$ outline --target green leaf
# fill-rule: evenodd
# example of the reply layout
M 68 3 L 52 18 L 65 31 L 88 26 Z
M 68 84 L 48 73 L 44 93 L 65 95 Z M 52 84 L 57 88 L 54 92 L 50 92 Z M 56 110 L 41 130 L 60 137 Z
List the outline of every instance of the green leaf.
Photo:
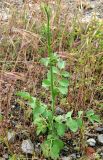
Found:
M 51 76 L 50 69 L 47 74 L 47 77 L 50 82 Z M 53 77 L 54 81 L 58 79 L 57 78 L 56 74 L 53 74 Z
M 65 61 L 64 62 L 61 58 L 58 63 L 58 67 L 61 69 L 64 69 L 66 64 Z
M 65 115 L 66 119 L 68 118 L 71 118 L 73 111 L 69 111 L 71 112 L 67 112 L 66 117 Z
M 66 71 L 63 71 L 62 74 L 63 77 L 68 78 L 70 77 L 70 73 Z
M 45 112 L 43 112 L 42 116 L 43 114 L 43 118 L 44 117 L 51 122 L 52 118 L 52 111 L 50 110 L 45 110 Z
M 83 111 L 78 111 L 78 113 L 79 119 L 83 113 Z
M 51 157 L 53 159 L 57 159 L 59 156 L 60 150 L 63 148 L 64 144 L 57 136 L 55 138 L 55 135 L 48 135 L 47 140 L 45 140 L 43 144 L 41 146 L 44 156 L 48 158 Z
M 79 128 L 81 128 L 83 126 L 83 122 L 82 119 L 79 118 L 76 120 Z
M 50 157 L 50 153 L 52 142 L 53 141 L 51 141 L 47 139 L 48 140 L 46 140 L 41 144 L 41 148 L 43 152 L 43 154 L 46 158 Z
M 35 121 L 35 118 L 44 113 L 46 109 L 46 106 L 39 102 L 38 103 L 37 101 L 36 106 L 33 110 L 33 118 Z
M 78 128 L 78 124 L 77 124 L 76 120 L 69 118 L 67 121 L 67 125 L 70 129 L 71 131 L 76 132 L 77 132 Z
M 57 131 L 57 134 L 60 136 L 64 136 L 66 128 L 65 124 L 61 123 L 55 123 L 55 127 Z
M 66 95 L 68 92 L 68 88 L 66 87 L 61 87 L 63 86 L 59 87 L 58 88 L 59 92 L 64 95 Z
M 53 68 L 53 73 L 58 74 L 60 73 L 59 69 L 57 67 L 53 66 L 52 70 Z
M 52 159 L 56 159 L 59 158 L 59 154 L 61 149 L 63 148 L 64 144 L 60 139 L 55 139 L 53 142 L 52 147 L 50 153 Z
M 35 119 L 34 123 L 37 127 L 36 133 L 37 133 L 38 136 L 40 133 L 45 133 L 47 129 L 47 125 L 48 126 L 46 122 L 46 120 L 41 117 L 39 117 Z
M 86 112 L 86 116 L 88 117 L 94 115 L 94 111 L 92 110 L 90 110 Z
M 27 92 L 20 91 L 22 92 L 17 92 L 16 95 L 24 99 L 25 100 L 31 100 L 31 95 Z
M 64 79 L 62 80 L 60 80 L 59 83 L 62 87 L 68 87 L 69 85 L 69 84 L 68 80 Z
M 90 116 L 89 119 L 92 123 L 97 122 L 99 123 L 100 121 L 100 117 L 101 116 L 97 115 L 93 114 L 95 115 Z
M 50 83 L 51 84 L 49 80 L 48 79 L 44 79 L 46 80 L 43 80 L 42 85 L 44 88 L 50 87 Z
M 35 108 L 36 107 L 36 103 L 37 99 L 35 97 L 31 97 L 31 102 L 30 100 L 29 105 L 32 107 L 30 108 Z
M 62 115 L 58 115 L 60 116 L 54 116 L 55 121 L 59 123 L 64 121 L 64 116 Z
M 48 58 L 41 58 L 40 62 L 47 67 L 49 65 L 50 61 L 50 59 Z

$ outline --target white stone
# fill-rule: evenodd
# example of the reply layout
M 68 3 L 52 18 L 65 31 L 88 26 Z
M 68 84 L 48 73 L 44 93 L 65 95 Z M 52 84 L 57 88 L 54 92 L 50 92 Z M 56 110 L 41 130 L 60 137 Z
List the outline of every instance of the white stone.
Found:
M 28 154 L 33 154 L 34 150 L 34 148 L 33 144 L 30 139 L 26 139 L 28 140 L 23 140 L 21 147 L 23 152 L 27 154 L 30 153 Z
M 87 142 L 91 147 L 92 145 L 92 147 L 96 145 L 96 143 L 95 139 L 91 138 L 87 140 Z
M 100 134 L 100 136 L 99 134 L 97 138 L 99 143 L 103 144 L 103 134 Z

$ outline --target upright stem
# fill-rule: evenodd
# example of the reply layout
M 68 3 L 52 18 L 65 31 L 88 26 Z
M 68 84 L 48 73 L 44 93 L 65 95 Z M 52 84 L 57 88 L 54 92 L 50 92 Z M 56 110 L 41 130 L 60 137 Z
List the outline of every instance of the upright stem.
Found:
M 47 17 L 47 30 L 48 44 L 48 55 L 50 59 L 51 62 L 52 59 L 52 55 L 51 42 L 50 28 L 50 17 L 49 12 L 47 6 L 45 9 Z M 55 101 L 54 90 L 54 86 L 53 73 L 53 65 L 54 64 L 50 63 L 50 71 L 51 85 L 51 90 L 52 104 L 52 115 L 54 115 L 55 107 Z M 53 117 L 52 120 L 53 122 Z

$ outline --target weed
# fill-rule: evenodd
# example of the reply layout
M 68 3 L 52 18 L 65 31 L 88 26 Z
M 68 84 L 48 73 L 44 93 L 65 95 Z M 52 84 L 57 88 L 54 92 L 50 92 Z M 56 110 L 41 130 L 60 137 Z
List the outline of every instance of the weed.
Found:
M 56 99 L 57 96 L 61 95 L 65 96 L 68 92 L 68 90 L 70 75 L 66 70 L 65 72 L 65 65 L 66 65 L 65 61 L 60 58 L 56 53 L 52 54 L 51 42 L 50 21 L 50 13 L 49 8 L 48 6 L 44 6 L 47 18 L 47 30 L 46 28 L 48 43 L 48 57 L 46 58 L 42 58 L 41 61 L 45 66 L 49 68 L 47 75 L 47 79 L 43 79 L 42 86 L 46 89 L 48 93 L 50 89 L 51 97 L 51 103 L 50 108 L 45 104 L 36 98 L 31 96 L 28 92 L 19 92 L 15 95 L 19 96 L 28 102 L 28 105 L 31 106 L 32 110 L 33 118 L 33 123 L 37 126 L 36 131 L 37 135 L 41 134 L 47 134 L 47 137 L 41 145 L 42 150 L 45 157 L 50 157 L 53 159 L 57 159 L 59 156 L 60 152 L 63 148 L 64 147 L 64 143 L 61 139 L 62 135 L 63 137 L 65 133 L 69 129 L 73 132 L 77 132 L 79 128 L 79 130 L 83 130 L 84 125 L 83 121 L 83 117 L 85 117 L 90 121 L 93 123 L 95 122 L 93 121 L 100 122 L 100 119 L 98 115 L 95 115 L 93 110 L 91 110 L 87 111 L 85 116 L 83 116 L 83 111 L 78 111 L 78 116 L 74 118 L 73 115 L 73 111 L 68 112 L 64 115 L 58 115 L 60 116 L 55 115 Z

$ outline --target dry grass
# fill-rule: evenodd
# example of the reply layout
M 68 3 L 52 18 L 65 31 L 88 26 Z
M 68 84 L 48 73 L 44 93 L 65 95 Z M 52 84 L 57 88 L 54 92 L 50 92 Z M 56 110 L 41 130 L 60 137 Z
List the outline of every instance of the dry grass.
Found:
M 71 21 L 70 22 L 68 8 L 59 1 L 54 3 L 54 1 L 51 3 L 50 1 L 52 14 L 51 19 L 52 41 L 52 47 L 54 51 L 58 52 L 61 56 L 67 60 L 68 64 L 68 70 L 72 76 L 68 93 L 68 108 L 74 108 L 76 112 L 79 109 L 84 109 L 97 106 L 102 100 L 103 96 L 101 92 L 102 84 L 102 68 L 103 62 L 102 41 L 102 29 L 103 23 L 99 24 L 94 20 L 88 24 L 84 24 L 78 20 L 78 17 Z M 32 1 L 32 6 L 26 1 L 19 10 L 17 8 L 14 4 L 10 5 L 9 2 L 5 4 L 10 10 L 10 15 L 7 22 L 1 21 L 1 25 L 0 28 L 1 32 L 0 51 L 1 52 L 0 57 L 1 79 L 1 89 L 4 93 L 3 83 L 7 83 L 7 88 L 5 94 L 7 96 L 7 100 L 5 100 L 5 105 L 9 106 L 12 95 L 15 93 L 15 85 L 18 85 L 18 78 L 21 82 L 23 76 L 27 81 L 21 83 L 22 86 L 19 86 L 19 90 L 24 89 L 30 91 L 34 94 L 35 86 L 35 81 L 37 82 L 39 78 L 44 76 L 44 72 L 42 68 L 39 63 L 40 56 L 46 56 L 47 54 L 46 26 L 45 16 L 42 8 L 39 2 Z M 3 108 L 2 99 L 3 95 L 1 95 L 1 105 Z M 6 80 L 4 75 L 8 77 Z M 100 38 L 96 38 L 97 35 Z M 55 4 L 55 9 L 53 8 Z

